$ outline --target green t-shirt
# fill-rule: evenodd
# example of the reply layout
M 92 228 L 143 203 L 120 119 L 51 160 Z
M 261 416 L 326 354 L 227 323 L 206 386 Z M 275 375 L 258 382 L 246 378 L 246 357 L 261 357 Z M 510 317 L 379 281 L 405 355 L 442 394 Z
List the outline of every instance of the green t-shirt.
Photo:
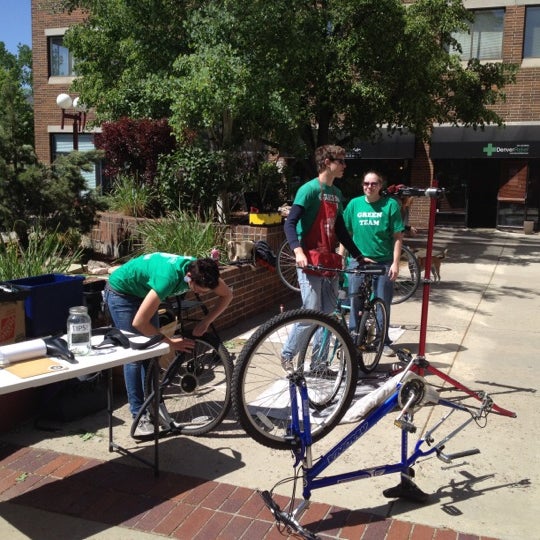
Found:
M 186 273 L 186 267 L 195 259 L 191 257 L 185 257 L 167 253 L 157 252 L 151 254 L 143 255 L 132 259 L 117 269 L 110 275 L 109 282 L 112 289 L 120 293 L 144 298 L 152 288 L 158 295 L 161 300 L 165 300 L 167 297 L 185 292 L 190 288 L 184 280 Z
M 293 203 L 303 207 L 304 211 L 296 227 L 297 234 L 300 241 L 308 232 L 315 221 L 321 205 L 321 184 L 323 189 L 322 193 L 325 200 L 338 204 L 338 213 L 343 213 L 343 196 L 341 191 L 335 186 L 330 186 L 320 183 L 319 178 L 314 178 L 301 186 L 298 190 Z
M 379 262 L 393 261 L 394 234 L 404 230 L 399 203 L 394 198 L 384 197 L 373 203 L 369 203 L 363 195 L 351 200 L 346 207 L 343 215 L 345 224 L 355 243 L 359 248 L 364 256 Z

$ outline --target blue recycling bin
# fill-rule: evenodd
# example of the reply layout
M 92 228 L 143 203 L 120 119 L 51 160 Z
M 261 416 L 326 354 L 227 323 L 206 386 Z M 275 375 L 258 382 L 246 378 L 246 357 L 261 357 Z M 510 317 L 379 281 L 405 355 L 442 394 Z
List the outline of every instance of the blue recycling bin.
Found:
M 84 304 L 83 286 L 84 276 L 52 273 L 8 281 L 28 293 L 24 301 L 26 332 L 27 337 L 42 337 L 66 332 L 66 323 L 70 307 Z

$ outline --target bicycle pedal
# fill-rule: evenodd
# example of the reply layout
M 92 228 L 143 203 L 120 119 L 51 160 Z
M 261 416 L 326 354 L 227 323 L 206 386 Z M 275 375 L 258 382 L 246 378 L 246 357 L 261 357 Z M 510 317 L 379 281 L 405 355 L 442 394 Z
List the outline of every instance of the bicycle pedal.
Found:
M 415 425 L 410 422 L 406 421 L 402 419 L 397 419 L 394 421 L 394 425 L 403 430 L 408 432 L 409 433 L 415 433 L 417 429 Z

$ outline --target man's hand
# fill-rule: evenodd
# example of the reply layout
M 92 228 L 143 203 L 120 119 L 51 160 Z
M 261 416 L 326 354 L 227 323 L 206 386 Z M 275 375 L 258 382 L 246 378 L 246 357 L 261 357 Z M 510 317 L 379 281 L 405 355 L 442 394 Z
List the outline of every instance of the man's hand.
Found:
M 307 266 L 308 262 L 307 258 L 302 248 L 300 247 L 294 249 L 296 264 L 297 267 L 303 268 Z
M 180 337 L 176 338 L 169 338 L 169 344 L 172 349 L 178 351 L 184 352 L 192 350 L 195 346 L 195 342 L 191 339 Z

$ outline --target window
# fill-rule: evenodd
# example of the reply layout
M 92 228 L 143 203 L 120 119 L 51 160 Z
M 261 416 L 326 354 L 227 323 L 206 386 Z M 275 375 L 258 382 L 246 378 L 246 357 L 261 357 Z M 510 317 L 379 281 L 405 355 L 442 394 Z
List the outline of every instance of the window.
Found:
M 63 36 L 53 36 L 48 39 L 49 49 L 49 74 L 51 77 L 74 76 L 75 74 L 74 66 L 75 62 L 72 55 L 69 51 L 63 44 Z
M 52 162 L 60 155 L 68 154 L 73 151 L 73 133 L 58 133 L 56 134 L 52 134 L 51 140 L 51 144 Z M 82 175 L 86 182 L 88 189 L 95 189 L 101 185 L 101 162 L 93 166 L 93 171 L 81 171 Z M 89 134 L 78 134 L 78 150 L 82 152 L 96 149 L 95 148 L 93 142 L 93 136 Z
M 525 28 L 524 43 L 523 58 L 540 58 L 540 7 L 527 7 L 526 11 Z
M 462 48 L 461 59 L 465 61 L 475 58 L 482 60 L 493 60 L 502 58 L 502 48 L 504 17 L 504 9 L 494 9 L 488 10 L 474 11 L 474 20 L 469 26 L 469 32 L 457 32 L 452 35 L 460 44 Z

